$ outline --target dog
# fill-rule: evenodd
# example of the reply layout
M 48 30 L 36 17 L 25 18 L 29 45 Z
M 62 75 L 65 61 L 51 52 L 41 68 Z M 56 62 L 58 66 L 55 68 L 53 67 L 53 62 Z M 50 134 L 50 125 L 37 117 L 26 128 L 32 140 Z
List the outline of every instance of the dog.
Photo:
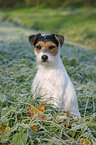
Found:
M 72 83 L 68 75 L 60 57 L 60 46 L 61 48 L 64 42 L 64 36 L 55 34 L 47 35 L 41 35 L 40 33 L 38 34 L 29 36 L 29 41 L 34 48 L 35 48 L 34 51 L 35 52 L 38 69 L 37 73 L 34 79 L 32 86 L 32 92 L 36 98 L 37 95 L 38 97 L 42 96 L 43 99 L 48 101 L 46 102 L 49 103 L 50 103 L 57 107 L 61 110 L 68 111 L 69 113 L 80 117 L 80 114 L 78 108 L 77 97 Z

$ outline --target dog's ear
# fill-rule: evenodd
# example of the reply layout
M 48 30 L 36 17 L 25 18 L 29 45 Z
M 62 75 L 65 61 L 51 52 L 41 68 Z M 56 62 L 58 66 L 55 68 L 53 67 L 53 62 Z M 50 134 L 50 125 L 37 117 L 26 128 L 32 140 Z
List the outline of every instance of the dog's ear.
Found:
M 62 35 L 52 34 L 55 38 L 59 44 L 60 46 L 61 48 L 64 42 L 64 36 Z
M 36 40 L 38 37 L 38 36 L 42 35 L 39 33 L 38 34 L 29 36 L 29 41 L 32 46 L 35 44 Z

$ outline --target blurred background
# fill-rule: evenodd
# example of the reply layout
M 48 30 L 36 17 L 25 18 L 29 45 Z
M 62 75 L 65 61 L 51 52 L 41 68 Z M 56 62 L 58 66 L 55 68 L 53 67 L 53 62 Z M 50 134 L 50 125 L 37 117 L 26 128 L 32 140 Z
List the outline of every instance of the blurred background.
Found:
M 18 26 L 20 26 L 30 28 L 34 30 L 50 33 L 59 33 L 65 36 L 66 43 L 75 43 L 92 50 L 96 49 L 95 47 L 96 45 L 96 1 L 94 0 L 73 0 L 75 1 L 69 0 L 43 0 L 11 0 L 5 1 L 7 0 L 0 0 L 0 21 L 3 21 L 7 23 L 12 23 Z
M 91 6 L 95 7 L 96 5 L 96 1 L 94 0 L 73 0 L 75 1 L 69 0 L 58 0 L 60 1 L 56 0 L 45 0 L 47 1 L 43 0 L 7 0 L 9 1 L 4 0 L 0 0 L 0 5 L 2 8 L 6 8 L 10 7 L 8 8 L 15 7 L 19 7 L 23 6 L 21 7 L 25 6 L 23 7 L 29 6 L 33 6 L 31 7 L 38 6 L 49 7 L 49 6 L 53 8 L 65 6 L 77 7 L 86 6 Z

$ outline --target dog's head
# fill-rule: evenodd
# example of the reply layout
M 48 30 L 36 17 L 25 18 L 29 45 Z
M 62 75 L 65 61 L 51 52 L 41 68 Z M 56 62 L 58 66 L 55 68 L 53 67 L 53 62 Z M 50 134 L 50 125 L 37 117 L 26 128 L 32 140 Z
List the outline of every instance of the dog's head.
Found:
M 29 36 L 29 41 L 33 47 L 34 44 L 35 50 L 35 54 L 37 57 L 37 64 L 43 65 L 47 65 L 47 66 L 51 64 L 54 64 L 58 58 L 60 54 L 59 53 L 59 46 L 62 47 L 62 45 L 64 42 L 64 37 L 61 35 L 52 34 L 50 35 L 41 35 L 40 33 L 38 34 Z

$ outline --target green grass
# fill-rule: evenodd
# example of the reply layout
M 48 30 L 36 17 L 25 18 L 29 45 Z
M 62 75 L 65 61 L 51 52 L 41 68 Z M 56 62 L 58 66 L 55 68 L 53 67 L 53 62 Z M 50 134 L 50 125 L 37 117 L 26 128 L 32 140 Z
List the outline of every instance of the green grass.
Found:
M 67 71 L 75 87 L 78 98 L 79 109 L 82 117 L 80 119 L 72 117 L 71 115 L 66 115 L 66 113 L 60 111 L 50 106 L 46 105 L 45 114 L 46 119 L 42 120 L 38 119 L 37 115 L 33 117 L 34 118 L 29 117 L 29 112 L 28 108 L 33 105 L 35 107 L 43 103 L 38 99 L 34 101 L 31 94 L 31 87 L 32 81 L 36 73 L 36 67 L 34 54 L 33 49 L 30 45 L 28 41 L 28 37 L 29 35 L 37 32 L 7 24 L 3 23 L 0 23 L 0 108 L 1 112 L 0 117 L 0 124 L 11 128 L 9 131 L 3 132 L 5 134 L 1 135 L 1 140 L 0 144 L 5 145 L 3 144 L 18 145 L 38 145 L 36 144 L 46 145 L 44 144 L 53 145 L 78 144 L 81 138 L 85 139 L 85 143 L 86 145 L 89 141 L 94 145 L 96 144 L 96 122 L 95 118 L 96 96 L 96 51 L 92 51 L 84 49 L 78 46 L 76 46 L 66 43 L 61 50 L 61 57 Z M 38 126 L 37 127 L 37 131 L 34 132 L 30 127 L 34 125 Z M 65 126 L 69 119 L 69 126 L 67 127 Z M 63 118 L 58 118 L 58 116 L 63 116 Z M 86 143 L 86 139 L 87 139 L 87 143 Z
M 76 43 L 78 43 L 88 49 L 95 50 L 96 50 L 96 9 L 94 8 L 89 8 L 75 9 L 61 8 L 55 9 L 33 8 L 25 8 L 21 9 L 14 9 L 0 10 L 0 14 L 1 20 L 5 21 L 6 22 L 14 23 L 15 25 L 19 25 L 30 28 L 32 29 L 45 31 L 49 33 L 51 32 L 59 33 L 65 35 L 65 39 L 66 41 L 70 41 Z

